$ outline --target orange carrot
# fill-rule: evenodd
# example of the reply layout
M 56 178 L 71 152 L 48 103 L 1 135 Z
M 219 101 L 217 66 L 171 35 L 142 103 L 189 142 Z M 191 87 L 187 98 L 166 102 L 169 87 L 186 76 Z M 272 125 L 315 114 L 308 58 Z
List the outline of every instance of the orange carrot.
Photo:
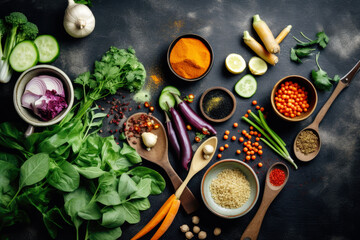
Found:
M 132 238 L 131 239 L 131 240 L 135 240 L 140 238 L 153 229 L 168 213 L 174 201 L 176 201 L 176 199 L 175 194 L 172 194 L 163 205 L 149 222 Z
M 273 53 L 277 53 L 280 51 L 280 47 L 278 43 L 276 41 L 270 29 L 266 23 L 260 18 L 258 14 L 257 14 L 253 16 L 253 27 L 264 44 L 268 52 Z
M 284 28 L 276 38 L 277 39 L 275 39 L 278 44 L 280 44 L 283 40 L 289 33 L 292 27 L 293 26 L 289 25 L 288 26 Z
M 268 52 L 265 48 L 252 37 L 250 35 L 248 31 L 244 31 L 244 34 L 243 39 L 246 45 L 250 47 L 257 55 L 267 62 L 272 65 L 274 65 L 278 62 L 278 58 L 277 56 L 273 54 Z
M 158 239 L 165 233 L 172 223 L 175 217 L 176 216 L 180 206 L 180 200 L 178 199 L 174 199 L 172 202 L 170 209 L 164 220 L 160 226 L 159 228 L 151 239 L 152 240 L 156 240 Z

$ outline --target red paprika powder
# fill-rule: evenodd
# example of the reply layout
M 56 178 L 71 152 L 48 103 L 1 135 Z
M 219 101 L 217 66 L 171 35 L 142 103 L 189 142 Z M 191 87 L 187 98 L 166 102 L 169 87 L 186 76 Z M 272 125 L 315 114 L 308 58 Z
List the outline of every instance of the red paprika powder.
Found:
M 270 183 L 275 186 L 280 186 L 285 182 L 286 176 L 285 171 L 282 170 L 278 168 L 275 168 L 270 172 L 269 177 Z

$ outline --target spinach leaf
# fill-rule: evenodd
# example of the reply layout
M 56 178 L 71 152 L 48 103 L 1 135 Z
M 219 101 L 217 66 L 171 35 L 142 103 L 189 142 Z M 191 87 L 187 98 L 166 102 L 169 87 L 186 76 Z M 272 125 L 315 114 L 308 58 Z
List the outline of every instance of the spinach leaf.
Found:
M 134 148 L 130 147 L 128 144 L 124 143 L 122 148 L 120 152 L 120 154 L 124 155 L 132 164 L 136 164 L 141 162 L 142 161 L 141 158 Z
M 100 219 L 102 215 L 101 214 L 101 210 L 100 208 L 95 201 L 90 201 L 86 206 L 86 207 L 78 212 L 79 217 L 80 217 L 86 220 L 98 220 Z
M 121 203 L 119 195 L 117 191 L 118 181 L 114 173 L 107 172 L 99 178 L 99 183 L 100 193 L 97 198 L 97 201 L 106 206 L 117 205 Z
M 105 227 L 110 228 L 120 227 L 125 221 L 126 216 L 125 218 L 124 212 L 120 206 L 118 205 L 119 206 L 109 207 L 105 208 L 103 212 L 102 220 L 101 225 Z
M 83 176 L 88 179 L 93 179 L 97 178 L 101 176 L 106 172 L 101 169 L 98 167 L 79 167 L 75 165 L 72 166 L 76 169 L 76 171 L 79 173 Z
M 142 178 L 139 183 L 138 183 L 136 187 L 137 187 L 137 191 L 130 195 L 130 199 L 133 199 L 146 198 L 150 195 L 151 191 L 151 188 L 152 180 L 148 178 Z
M 63 229 L 62 222 L 63 221 L 64 221 L 69 224 L 70 224 L 64 216 L 60 209 L 58 207 L 54 207 L 45 213 L 43 213 L 43 221 L 50 236 L 54 239 L 56 238 L 57 234 L 59 229 Z M 60 222 L 61 220 L 61 224 Z
M 11 184 L 11 182 L 15 180 L 17 178 L 19 171 L 17 167 L 13 163 L 1 160 L 0 161 L 0 206 L 7 206 L 11 200 L 16 191 L 16 190 Z
M 134 224 L 139 222 L 140 220 L 140 214 L 138 209 L 130 202 L 125 202 L 122 204 L 117 206 L 117 211 L 119 211 L 124 217 L 125 215 L 125 221 L 126 221 L 131 224 Z
M 100 167 L 101 165 L 101 160 L 100 156 L 102 143 L 102 139 L 99 135 L 95 134 L 87 137 L 85 141 L 82 146 L 78 155 L 74 161 L 79 167 Z
M 41 181 L 41 180 L 45 178 L 48 173 L 49 169 L 49 163 L 50 159 L 48 154 L 44 153 L 39 153 L 35 155 L 34 155 L 30 158 L 24 162 L 20 169 L 20 173 L 19 188 L 23 188 L 22 187 L 31 185 Z
M 77 171 L 73 166 L 72 164 L 66 161 L 62 161 L 58 166 L 56 163 L 54 163 L 55 167 L 51 170 L 47 178 L 49 184 L 55 188 L 62 191 L 67 192 L 71 192 L 75 190 L 79 187 L 80 179 L 79 173 Z
M 120 178 L 119 180 L 118 189 L 118 193 L 121 201 L 127 200 L 126 199 L 127 197 L 138 190 L 138 187 L 137 187 L 135 182 L 130 178 L 128 174 L 124 173 L 123 173 Z
M 137 209 L 143 211 L 149 209 L 150 207 L 151 206 L 149 201 L 148 198 L 145 198 L 141 199 L 135 199 L 130 201 Z
M 17 201 L 20 205 L 31 205 L 41 213 L 43 213 L 47 211 L 49 207 L 50 198 L 49 193 L 51 189 L 47 187 L 44 187 L 40 185 L 36 185 L 36 186 L 28 188 L 20 195 L 18 196 Z
M 107 163 L 111 168 L 113 170 L 117 171 L 126 169 L 131 166 L 132 166 L 132 164 L 124 155 L 120 154 L 120 148 L 116 143 L 114 140 L 113 136 L 108 136 L 110 137 L 103 138 L 103 146 L 101 152 L 102 163 L 102 167 L 103 169 L 105 163 Z
M 151 190 L 150 194 L 154 195 L 159 194 L 163 191 L 166 185 L 164 178 L 157 172 L 151 169 L 145 167 L 139 166 L 138 166 L 127 172 L 130 175 L 137 176 L 141 178 L 147 178 L 151 180 Z
M 92 240 L 115 240 L 121 237 L 122 233 L 121 228 L 119 227 L 110 229 L 108 228 L 102 227 L 95 223 L 94 223 L 90 225 L 89 230 L 89 239 Z

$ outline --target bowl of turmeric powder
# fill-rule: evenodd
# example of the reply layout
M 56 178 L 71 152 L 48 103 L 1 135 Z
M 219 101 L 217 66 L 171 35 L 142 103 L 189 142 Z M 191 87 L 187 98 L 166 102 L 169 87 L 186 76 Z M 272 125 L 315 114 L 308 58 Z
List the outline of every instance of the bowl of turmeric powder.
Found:
M 178 78 L 185 81 L 197 81 L 205 77 L 209 73 L 211 69 L 213 64 L 214 54 L 211 46 L 208 41 L 199 35 L 193 34 L 186 34 L 180 36 L 173 40 L 168 49 L 167 54 L 167 59 L 168 65 L 173 74 Z

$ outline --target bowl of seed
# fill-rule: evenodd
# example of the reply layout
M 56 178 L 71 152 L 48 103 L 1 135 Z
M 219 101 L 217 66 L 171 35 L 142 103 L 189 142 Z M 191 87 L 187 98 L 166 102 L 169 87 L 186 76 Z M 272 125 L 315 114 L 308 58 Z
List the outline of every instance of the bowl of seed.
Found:
M 258 178 L 253 169 L 247 164 L 241 161 L 233 159 L 227 159 L 225 160 L 219 161 L 210 166 L 203 176 L 201 184 L 201 193 L 203 201 L 207 208 L 216 215 L 228 219 L 237 218 L 245 215 L 252 209 L 257 202 L 260 190 L 260 186 Z

